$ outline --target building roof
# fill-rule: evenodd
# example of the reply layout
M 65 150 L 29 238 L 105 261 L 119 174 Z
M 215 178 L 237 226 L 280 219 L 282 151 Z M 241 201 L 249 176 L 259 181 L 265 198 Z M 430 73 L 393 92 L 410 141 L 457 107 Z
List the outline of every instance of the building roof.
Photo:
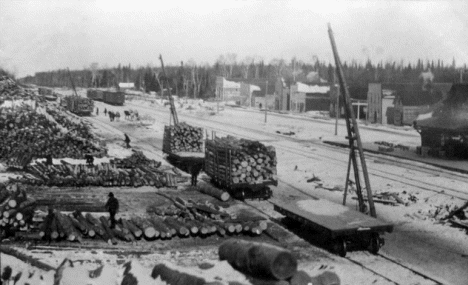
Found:
M 223 78 L 223 87 L 226 88 L 240 88 L 240 83 L 234 81 L 230 81 L 226 80 L 223 76 L 222 80 Z
M 254 85 L 260 88 L 260 90 L 254 90 L 253 95 L 256 96 L 265 96 L 266 86 L 267 84 L 268 86 L 268 94 L 273 94 L 275 91 L 276 85 L 276 81 L 274 80 L 261 79 L 259 78 L 257 79 L 253 78 L 249 79 L 237 78 L 233 78 L 229 80 L 231 80 L 235 82 L 242 82 L 248 84 Z
M 130 82 L 126 83 L 123 82 L 119 83 L 119 88 L 133 88 L 135 87 L 133 82 Z
M 443 95 L 442 91 L 438 89 L 439 86 L 430 85 L 424 86 L 420 83 L 414 84 L 408 84 L 400 83 L 398 84 L 382 84 L 382 89 L 392 90 L 394 96 L 401 98 L 403 106 L 416 106 L 431 105 L 443 99 Z
M 330 86 L 309 85 L 302 83 L 298 82 L 296 83 L 297 87 L 297 92 L 306 93 L 320 93 L 324 94 L 329 92 L 330 90 Z
M 440 103 L 438 103 L 438 107 L 434 109 L 431 115 L 421 116 L 422 118 L 416 120 L 417 127 L 422 128 L 457 131 L 468 131 L 468 84 L 453 84 L 445 99 Z

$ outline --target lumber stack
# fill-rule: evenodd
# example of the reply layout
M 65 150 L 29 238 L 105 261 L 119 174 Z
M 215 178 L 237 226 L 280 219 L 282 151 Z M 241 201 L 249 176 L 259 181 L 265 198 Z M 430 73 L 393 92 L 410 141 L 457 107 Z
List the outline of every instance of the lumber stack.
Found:
M 94 153 L 101 157 L 105 150 L 92 141 L 92 136 L 88 128 L 83 125 L 78 125 L 71 122 L 65 123 L 65 119 L 54 116 L 61 121 L 64 125 L 70 128 L 68 132 L 64 134 L 62 126 L 45 114 L 41 114 L 27 105 L 15 108 L 2 108 L 0 111 L 0 160 L 10 166 L 23 167 L 36 158 L 43 158 L 49 155 L 55 158 L 84 158 L 85 154 L 90 153 Z
M 166 195 L 164 196 L 173 202 L 169 207 L 153 206 L 151 205 L 147 207 L 147 211 L 154 221 L 159 220 L 158 225 L 155 225 L 156 231 L 165 238 L 169 238 L 176 233 L 179 236 L 197 235 L 206 236 L 217 234 L 221 236 L 242 234 L 247 235 L 259 235 L 268 228 L 267 219 L 252 213 L 241 217 L 228 213 L 222 208 L 207 201 L 194 201 L 190 199 L 186 200 L 179 197 L 174 198 Z M 168 232 L 167 230 L 161 229 L 160 223 L 166 224 L 172 232 Z
M 30 227 L 34 213 L 36 202 L 33 198 L 27 197 L 26 192 L 17 185 L 13 184 L 6 187 L 4 184 L 0 184 L 0 230 L 4 236 L 9 236 L 14 234 L 18 231 L 27 231 Z
M 164 132 L 163 145 L 163 151 L 167 153 L 190 152 L 203 152 L 203 129 L 191 126 L 183 122 L 173 126 L 165 126 Z
M 131 186 L 135 187 L 148 186 L 153 186 L 158 188 L 165 187 L 173 187 L 182 182 L 186 182 L 187 178 L 163 171 L 154 166 L 149 165 L 140 165 L 136 164 L 131 168 L 126 169 L 122 168 L 118 168 L 116 164 L 110 163 L 103 163 L 90 166 L 82 164 L 74 165 L 61 160 L 61 165 L 47 165 L 39 161 L 34 164 L 27 165 L 27 172 L 21 178 L 15 179 L 10 178 L 10 180 L 30 185 L 63 186 L 61 187 L 72 186 L 76 187 L 93 186 L 101 186 L 105 187 L 122 186 Z
M 277 173 L 276 166 L 277 162 L 275 149 L 271 146 L 266 146 L 257 141 L 238 139 L 231 136 L 223 138 L 218 138 L 206 141 L 206 149 L 205 172 L 216 182 L 224 187 L 230 188 L 239 184 L 250 185 L 277 182 Z

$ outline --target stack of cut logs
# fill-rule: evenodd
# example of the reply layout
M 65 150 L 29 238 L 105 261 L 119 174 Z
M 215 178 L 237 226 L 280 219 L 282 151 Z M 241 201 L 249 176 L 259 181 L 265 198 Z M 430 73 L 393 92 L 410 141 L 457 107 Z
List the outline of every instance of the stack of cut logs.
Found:
M 150 206 L 147 208 L 153 227 L 145 227 L 144 235 L 150 238 L 154 235 L 155 237 L 168 238 L 176 234 L 180 236 L 199 235 L 205 236 L 217 233 L 220 236 L 230 235 L 244 233 L 242 234 L 258 235 L 267 229 L 267 223 L 265 218 L 251 213 L 247 213 L 242 216 L 238 216 L 228 213 L 222 208 L 207 201 L 199 202 L 191 200 L 185 200 L 179 197 L 174 198 L 169 196 L 164 196 L 174 202 L 170 207 Z
M 35 94 L 30 90 L 24 89 L 18 86 L 15 81 L 7 76 L 0 76 L 0 105 L 6 100 L 14 100 L 21 99 L 25 100 L 32 99 L 40 99 L 40 97 Z
M 206 154 L 205 169 L 207 174 L 223 185 L 242 184 L 260 184 L 267 181 L 276 181 L 276 166 L 277 162 L 275 149 L 271 146 L 266 146 L 257 141 L 252 141 L 243 139 L 239 139 L 230 136 L 223 138 L 216 138 L 213 140 L 207 140 L 206 145 Z
M 73 186 L 77 187 L 90 186 L 102 186 L 106 187 L 117 186 L 131 186 L 135 187 L 146 186 L 154 186 L 158 188 L 166 186 L 173 187 L 180 182 L 184 182 L 188 179 L 165 171 L 150 165 L 134 165 L 131 169 L 118 168 L 115 164 L 109 163 L 104 163 L 90 166 L 81 164 L 74 165 L 61 160 L 61 165 L 46 165 L 37 160 L 36 164 L 31 164 L 27 166 L 28 173 L 24 174 L 22 178 L 18 178 L 16 181 L 26 184 L 33 185 L 62 186 Z
M 55 240 L 81 241 L 83 237 L 92 238 L 99 237 L 110 244 L 117 244 L 118 240 L 130 242 L 143 238 L 148 240 L 161 239 L 170 239 L 174 237 L 207 236 L 216 233 L 221 236 L 243 233 L 251 235 L 258 235 L 268 228 L 267 222 L 263 217 L 255 216 L 248 216 L 241 218 L 230 215 L 224 211 L 208 203 L 207 204 L 185 201 L 179 198 L 174 200 L 174 204 L 179 208 L 169 207 L 164 209 L 155 207 L 148 207 L 149 215 L 144 217 L 138 216 L 133 216 L 129 219 L 120 218 L 115 227 L 110 229 L 110 223 L 107 217 L 102 216 L 98 218 L 88 213 L 84 215 L 80 212 L 76 211 L 68 215 L 64 214 L 59 211 L 54 211 L 52 215 L 48 215 L 43 218 L 43 222 L 39 227 L 38 238 L 43 238 Z
M 0 237 L 9 236 L 13 234 L 17 231 L 27 231 L 33 218 L 36 202 L 34 199 L 27 197 L 26 193 L 18 184 L 9 184 L 7 188 L 4 184 L 0 184 L 0 230 L 1 232 Z
M 90 153 L 101 155 L 104 151 L 90 140 L 89 130 L 74 131 L 64 134 L 57 123 L 49 120 L 45 115 L 38 113 L 29 106 L 24 106 L 13 109 L 4 109 L 0 110 L 0 157 L 3 162 L 12 167 L 23 167 L 29 163 L 35 158 L 43 158 L 49 155 L 55 158 L 84 158 L 85 154 Z
M 158 168 L 161 166 L 161 162 L 149 159 L 140 151 L 133 151 L 132 155 L 123 159 L 119 159 L 117 158 L 110 161 L 111 163 L 116 165 L 119 168 L 134 168 L 138 166 L 148 166 Z
M 163 144 L 163 149 L 166 153 L 189 152 L 203 152 L 203 129 L 191 126 L 183 122 L 173 126 L 165 126 Z

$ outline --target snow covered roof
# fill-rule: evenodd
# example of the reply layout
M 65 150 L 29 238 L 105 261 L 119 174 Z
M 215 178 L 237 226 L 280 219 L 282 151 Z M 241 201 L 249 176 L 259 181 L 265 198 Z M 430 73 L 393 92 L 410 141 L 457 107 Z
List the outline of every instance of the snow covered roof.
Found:
M 261 88 L 255 85 L 250 85 L 250 89 L 252 92 L 255 91 L 261 91 Z
M 240 88 L 240 83 L 235 82 L 226 80 L 227 79 L 223 78 L 223 87 L 226 88 Z
M 122 82 L 120 83 L 119 84 L 119 88 L 133 88 L 135 87 L 133 82 L 126 83 Z
M 297 85 L 297 92 L 306 93 L 327 93 L 330 91 L 330 87 L 328 86 L 309 85 L 298 82 Z

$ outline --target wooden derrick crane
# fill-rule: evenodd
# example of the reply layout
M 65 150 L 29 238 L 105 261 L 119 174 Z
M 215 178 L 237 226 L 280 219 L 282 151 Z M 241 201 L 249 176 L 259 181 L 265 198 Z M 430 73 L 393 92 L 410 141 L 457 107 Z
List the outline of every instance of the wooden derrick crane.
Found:
M 359 167 L 356 152 L 356 150 L 359 157 L 365 184 L 369 206 L 370 215 L 376 218 L 376 213 L 366 164 L 364 155 L 358 125 L 354 113 L 348 88 L 347 87 L 341 63 L 338 53 L 335 41 L 330 23 L 328 26 L 328 31 L 331 43 L 336 66 L 336 70 L 341 90 L 342 98 L 345 109 L 345 115 L 347 131 L 348 136 L 346 137 L 349 141 L 350 151 L 346 182 L 343 203 L 344 205 L 346 201 L 346 195 L 349 182 L 350 168 L 352 165 L 355 178 L 356 190 L 358 197 L 359 209 L 362 213 L 366 211 L 366 207 L 362 193 L 362 186 L 359 171 Z
M 174 125 L 178 125 L 179 123 L 179 122 L 176 109 L 175 107 L 174 100 L 170 91 L 169 92 L 169 99 L 170 105 L 171 117 L 173 118 L 174 124 Z M 163 75 L 166 80 L 166 84 L 167 82 L 167 78 L 165 70 L 164 63 L 162 57 L 162 55 L 160 55 L 159 58 L 161 62 L 162 69 Z M 162 88 L 161 90 L 162 96 L 164 91 Z M 169 87 L 169 85 L 167 84 L 168 89 Z

